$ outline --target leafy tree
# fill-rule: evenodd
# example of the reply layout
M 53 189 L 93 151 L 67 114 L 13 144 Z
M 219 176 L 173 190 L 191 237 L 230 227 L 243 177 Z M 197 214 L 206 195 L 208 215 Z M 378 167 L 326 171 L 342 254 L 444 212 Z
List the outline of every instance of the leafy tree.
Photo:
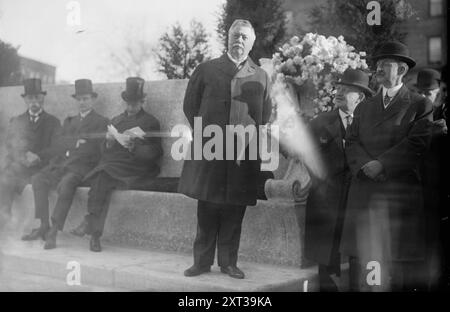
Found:
M 353 46 L 359 51 L 365 51 L 369 55 L 373 55 L 379 45 L 389 40 L 393 40 L 404 41 L 407 33 L 401 31 L 399 25 L 414 14 L 410 3 L 406 0 L 387 0 L 379 1 L 381 10 L 381 25 L 368 26 L 367 17 L 369 11 L 366 7 L 369 0 L 328 0 L 324 5 L 318 5 L 313 8 L 310 13 L 310 21 L 313 31 L 327 36 L 331 35 L 336 36 L 343 35 L 346 41 Z
M 259 62 L 259 59 L 265 57 L 271 58 L 277 47 L 285 37 L 285 18 L 281 0 L 227 0 L 223 5 L 222 10 L 219 17 L 217 29 L 220 39 L 226 50 L 228 43 L 228 31 L 234 20 L 239 19 L 245 19 L 250 21 L 255 29 L 256 39 L 253 49 L 249 55 L 255 62 Z
M 7 43 L 0 40 L 0 86 L 5 86 L 12 85 L 20 83 L 20 59 L 18 55 L 18 47 L 14 47 Z
M 156 51 L 157 61 L 159 65 L 159 72 L 164 73 L 168 79 L 181 79 L 190 78 L 193 71 L 199 64 L 208 59 L 210 54 L 208 41 L 209 37 L 203 25 L 199 22 L 192 19 L 189 30 L 184 30 L 178 22 L 172 26 L 170 31 L 162 35 L 159 40 L 160 48 Z

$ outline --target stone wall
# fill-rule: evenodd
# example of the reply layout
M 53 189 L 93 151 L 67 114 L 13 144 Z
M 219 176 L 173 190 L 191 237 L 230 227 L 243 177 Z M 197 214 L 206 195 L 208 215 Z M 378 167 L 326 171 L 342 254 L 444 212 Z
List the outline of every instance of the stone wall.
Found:
M 155 116 L 160 122 L 162 131 L 169 131 L 177 124 L 188 124 L 183 112 L 182 106 L 185 90 L 187 86 L 187 80 L 167 80 L 163 81 L 147 81 L 145 85 L 146 101 L 144 109 Z M 48 92 L 45 98 L 44 110 L 58 117 L 62 121 L 68 116 L 78 114 L 78 107 L 75 99 L 70 96 L 74 93 L 74 85 L 44 85 L 42 89 Z M 121 93 L 125 87 L 125 83 L 103 83 L 94 85 L 94 90 L 99 94 L 95 108 L 99 113 L 109 118 L 111 118 L 123 112 L 124 108 L 124 104 L 121 98 Z M 10 118 L 25 112 L 26 106 L 22 97 L 23 89 L 22 85 L 13 87 L 0 87 L 0 145 L 4 137 L 7 125 Z M 182 166 L 182 161 L 174 161 L 170 154 L 172 144 L 177 138 L 166 137 L 162 139 L 164 155 L 161 162 L 161 170 L 160 177 L 180 177 Z M 286 160 L 280 158 L 280 164 L 279 168 L 275 173 L 275 177 L 279 179 L 283 177 L 288 164 Z M 0 148 L 0 160 L 2 153 Z
M 185 89 L 187 85 L 187 80 L 171 80 L 169 81 L 152 81 L 146 82 L 145 89 L 147 96 L 144 109 L 152 114 L 159 119 L 162 130 L 166 130 L 170 131 L 175 124 L 187 124 L 182 109 L 182 105 Z M 62 122 L 68 115 L 76 115 L 78 111 L 76 100 L 70 96 L 74 93 L 74 85 L 46 85 L 42 88 L 47 91 L 44 107 L 46 111 L 57 116 Z M 101 114 L 109 118 L 111 118 L 121 113 L 124 109 L 124 105 L 121 98 L 121 93 L 125 88 L 124 83 L 109 83 L 107 84 L 95 84 L 94 89 L 99 94 L 95 109 Z M 14 87 L 4 87 L 0 88 L 0 131 L 2 131 L 0 137 L 4 136 L 5 130 L 9 119 L 13 116 L 19 115 L 26 110 L 26 106 L 21 96 L 23 89 L 22 85 Z M 165 138 L 163 141 L 163 147 L 165 154 L 161 166 L 162 169 L 161 176 L 168 177 L 176 177 L 180 176 L 182 166 L 182 162 L 173 160 L 170 156 L 170 147 L 175 138 Z

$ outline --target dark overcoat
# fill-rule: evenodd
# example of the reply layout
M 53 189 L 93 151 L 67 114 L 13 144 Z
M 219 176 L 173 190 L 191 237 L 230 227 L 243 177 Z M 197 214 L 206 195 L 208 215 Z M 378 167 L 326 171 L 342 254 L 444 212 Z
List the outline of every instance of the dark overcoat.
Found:
M 102 139 L 98 139 L 98 136 L 106 133 L 107 127 L 109 120 L 93 110 L 82 119 L 80 115 L 67 117 L 64 122 L 61 131 L 56 140 L 57 156 L 51 160 L 51 166 L 56 166 L 77 174 L 83 177 L 96 166 L 100 159 L 100 150 Z M 81 144 L 77 147 L 77 141 L 80 139 L 85 139 L 87 143 Z
M 385 109 L 382 102 L 382 92 L 358 105 L 354 114 L 354 119 L 346 137 L 346 154 L 353 177 L 349 191 L 342 245 L 343 254 L 361 257 L 364 261 L 394 261 L 423 260 L 425 251 L 424 211 L 422 190 L 420 180 L 419 165 L 429 145 L 431 137 L 432 105 L 430 101 L 408 90 L 404 85 L 392 100 L 389 106 Z M 372 160 L 379 160 L 383 166 L 386 179 L 380 182 L 376 182 L 366 177 L 361 170 L 361 166 Z
M 49 161 L 55 154 L 53 147 L 61 126 L 60 122 L 58 118 L 44 111 L 41 114 L 37 122 L 31 122 L 29 113 L 28 111 L 20 115 L 12 118 L 7 132 L 6 145 L 6 157 L 3 171 L 9 174 L 14 174 L 16 178 L 23 180 L 22 186 L 18 187 L 22 189 L 27 184 L 30 177 L 49 163 Z M 34 166 L 27 168 L 24 164 L 27 150 L 39 156 L 40 162 Z
M 324 113 L 312 120 L 309 126 L 313 141 L 316 147 L 317 156 L 324 167 L 324 176 L 319 178 L 311 173 L 312 185 L 309 191 L 306 207 L 305 220 L 305 257 L 319 264 L 336 266 L 340 264 L 339 249 L 339 244 L 342 232 L 343 222 L 347 193 L 351 175 L 346 160 L 343 141 L 345 134 L 345 129 L 342 123 L 338 109 L 333 111 Z
M 226 125 L 230 125 L 230 115 L 232 102 L 242 107 L 240 119 L 244 121 L 242 125 L 252 124 L 257 127 L 268 122 L 271 112 L 271 105 L 268 75 L 249 58 L 239 71 L 234 63 L 225 55 L 198 65 L 189 81 L 185 95 L 183 109 L 189 123 L 194 129 L 194 117 L 202 117 L 202 130 L 209 125 L 216 125 L 220 127 L 224 136 L 226 132 Z M 248 145 L 245 159 L 238 164 L 235 160 L 226 160 L 225 137 L 223 137 L 223 160 L 216 159 L 208 160 L 203 157 L 199 160 L 195 160 L 192 153 L 190 160 L 185 160 L 179 184 L 179 192 L 196 199 L 216 203 L 238 205 L 256 205 L 257 183 L 260 172 L 260 159 L 248 160 Z M 191 151 L 193 153 L 196 142 L 201 141 L 199 146 L 203 147 L 210 138 L 202 138 L 196 140 L 194 132 L 194 139 L 191 143 Z
M 133 188 L 140 179 L 154 177 L 158 175 L 160 171 L 158 162 L 162 152 L 161 141 L 159 137 L 145 137 L 145 139 L 136 139 L 134 148 L 130 151 L 115 140 L 112 147 L 106 149 L 106 139 L 101 146 L 102 151 L 101 158 L 97 166 L 90 172 L 86 175 L 85 180 L 88 180 L 98 173 L 103 171 L 107 173 L 112 177 L 122 182 L 124 188 Z M 141 109 L 136 115 L 128 116 L 127 111 L 113 118 L 111 124 L 121 133 L 135 127 L 139 127 L 145 132 L 160 131 L 160 123 L 154 116 Z

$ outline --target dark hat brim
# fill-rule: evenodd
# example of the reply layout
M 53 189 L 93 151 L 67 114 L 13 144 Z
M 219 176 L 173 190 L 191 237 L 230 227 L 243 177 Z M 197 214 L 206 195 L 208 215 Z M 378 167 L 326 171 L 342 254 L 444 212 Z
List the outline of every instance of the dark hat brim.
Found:
M 141 97 L 137 97 L 135 98 L 129 97 L 127 92 L 125 91 L 124 90 L 121 94 L 122 99 L 127 102 L 132 101 L 136 101 L 141 100 L 145 98 L 147 94 L 145 93 L 143 93 Z
M 99 95 L 95 92 L 89 92 L 91 93 L 76 94 L 74 94 L 70 95 L 74 98 L 77 98 L 75 97 L 85 95 L 89 94 L 93 96 L 93 97 L 97 97 Z
M 382 54 L 374 56 L 373 55 L 372 60 L 375 62 L 381 59 L 385 58 L 389 58 L 396 59 L 402 61 L 403 61 L 410 67 L 408 68 L 412 68 L 416 65 L 416 61 L 410 57 L 404 55 L 396 54 Z
M 48 93 L 45 91 L 40 91 L 42 92 L 32 93 L 25 93 L 20 95 L 23 97 L 24 97 L 28 95 L 34 95 L 41 94 L 45 95 Z
M 436 89 L 440 88 L 440 87 L 439 83 L 423 86 L 425 85 L 420 85 L 416 83 L 417 84 L 413 84 L 414 87 L 420 90 L 422 90 L 427 91 Z
M 374 91 L 367 87 L 361 84 L 354 83 L 350 83 L 344 82 L 340 81 L 342 82 L 336 82 L 336 84 L 346 85 L 348 86 L 352 86 L 357 88 L 361 90 L 365 94 L 369 96 L 373 96 L 375 93 Z

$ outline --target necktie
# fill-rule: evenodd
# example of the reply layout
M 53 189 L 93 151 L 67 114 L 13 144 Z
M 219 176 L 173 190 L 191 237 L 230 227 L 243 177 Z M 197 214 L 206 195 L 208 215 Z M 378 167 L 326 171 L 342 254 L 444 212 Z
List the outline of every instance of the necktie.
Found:
M 39 117 L 39 115 L 30 115 L 30 120 L 32 123 L 36 123 Z
M 386 94 L 384 98 L 384 105 L 385 109 L 390 103 L 391 99 L 392 98 L 388 96 L 387 91 Z
M 348 129 L 348 128 L 351 124 L 353 119 L 351 115 L 348 115 L 345 117 L 346 121 L 346 129 Z

